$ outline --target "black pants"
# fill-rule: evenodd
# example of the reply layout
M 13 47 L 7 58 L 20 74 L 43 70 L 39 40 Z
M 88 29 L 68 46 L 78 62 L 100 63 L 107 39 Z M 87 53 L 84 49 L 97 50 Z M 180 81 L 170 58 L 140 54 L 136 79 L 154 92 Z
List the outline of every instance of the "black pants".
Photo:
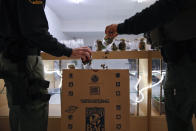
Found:
M 185 55 L 179 60 L 178 64 L 174 64 L 168 63 L 167 67 L 167 71 L 166 80 L 164 87 L 165 93 L 165 104 L 167 123 L 168 127 L 168 131 L 193 131 L 192 118 L 196 111 L 195 104 L 196 106 L 196 76 L 195 78 L 196 70 L 196 62 L 192 61 L 192 60 L 189 55 Z
M 29 101 L 28 105 L 22 106 L 13 104 L 14 99 L 13 96 L 16 95 L 21 96 L 20 92 L 17 93 L 13 90 L 19 88 L 16 86 L 21 86 L 22 82 L 23 84 L 23 79 L 20 79 L 20 77 L 18 77 L 21 73 L 18 69 L 18 65 L 13 63 L 10 61 L 2 57 L 1 53 L 0 55 L 0 72 L 3 71 L 8 71 L 13 75 L 10 79 L 8 75 L 4 80 L 6 85 L 7 90 L 7 94 L 8 104 L 10 110 L 9 115 L 10 125 L 11 131 L 47 131 L 48 121 L 48 110 L 49 108 L 48 101 L 37 100 L 35 101 Z M 44 79 L 43 65 L 40 56 L 28 56 L 28 59 L 26 64 L 28 65 L 28 70 L 33 73 L 31 75 L 35 78 Z

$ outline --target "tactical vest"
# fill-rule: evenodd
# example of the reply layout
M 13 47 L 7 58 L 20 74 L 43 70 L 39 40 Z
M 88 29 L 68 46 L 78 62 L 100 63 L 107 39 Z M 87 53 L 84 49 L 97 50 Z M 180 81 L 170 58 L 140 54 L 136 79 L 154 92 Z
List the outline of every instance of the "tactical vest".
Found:
M 155 45 L 159 44 L 159 45 L 166 41 L 173 41 L 177 42 L 191 39 L 196 38 L 196 0 L 189 0 L 189 1 L 178 15 L 170 22 L 158 28 L 157 28 L 150 32 L 151 40 L 152 40 L 152 44 L 156 44 Z

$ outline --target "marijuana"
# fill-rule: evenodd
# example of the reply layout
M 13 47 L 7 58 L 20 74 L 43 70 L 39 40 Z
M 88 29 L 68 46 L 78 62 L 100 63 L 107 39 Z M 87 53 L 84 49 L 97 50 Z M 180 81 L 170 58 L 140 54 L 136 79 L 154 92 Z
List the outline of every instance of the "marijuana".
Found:
M 97 40 L 96 42 L 97 46 L 97 51 L 100 51 L 106 48 L 102 43 L 102 41 L 101 40 Z
M 115 51 L 118 49 L 115 43 L 113 43 L 112 46 L 112 50 Z
M 145 50 L 145 45 L 144 38 L 142 38 L 140 39 L 139 48 L 141 50 Z
M 108 45 L 109 45 L 113 42 L 114 38 L 113 38 L 106 36 L 105 35 L 104 41 L 105 39 L 105 44 Z
M 83 65 L 88 65 L 86 64 L 91 65 L 92 63 L 92 59 L 87 59 L 85 62 L 82 58 L 82 61 Z
M 75 69 L 75 65 L 74 64 L 70 64 L 69 66 L 68 64 L 68 69 Z
M 104 69 L 108 69 L 108 66 L 104 65 L 106 64 L 101 64 L 101 67 Z
M 121 41 L 119 45 L 119 49 L 121 50 L 125 50 L 126 48 L 126 46 L 125 39 L 121 39 L 120 41 Z

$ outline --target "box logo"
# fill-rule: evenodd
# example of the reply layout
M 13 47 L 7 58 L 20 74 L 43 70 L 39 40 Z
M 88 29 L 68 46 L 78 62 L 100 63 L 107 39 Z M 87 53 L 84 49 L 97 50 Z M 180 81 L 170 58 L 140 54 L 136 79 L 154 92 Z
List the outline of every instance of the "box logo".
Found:
M 99 77 L 97 75 L 93 75 L 91 78 L 91 81 L 95 83 L 99 81 Z
M 99 108 L 95 107 L 93 108 L 86 108 L 86 131 L 105 131 L 105 109 L 103 108 Z
M 90 86 L 90 95 L 100 95 L 100 87 L 98 86 Z

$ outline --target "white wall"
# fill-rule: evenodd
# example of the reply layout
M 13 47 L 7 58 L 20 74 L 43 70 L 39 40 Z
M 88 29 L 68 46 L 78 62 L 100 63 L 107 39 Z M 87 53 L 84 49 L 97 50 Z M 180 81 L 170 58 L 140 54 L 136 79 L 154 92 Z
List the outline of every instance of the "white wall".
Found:
M 65 32 L 63 33 L 71 38 L 69 39 L 82 39 L 84 40 L 84 44 L 88 46 L 91 46 L 95 44 L 93 43 L 97 40 L 103 40 L 105 36 L 105 34 L 102 30 L 101 32 Z M 123 38 L 130 41 L 134 41 L 134 39 L 143 37 L 143 34 L 139 34 L 141 35 L 120 35 L 116 38 L 119 39 Z
M 70 38 L 64 34 L 62 30 L 63 24 L 58 16 L 47 6 L 46 5 L 45 10 L 46 16 L 48 20 L 49 26 L 49 32 L 56 38 L 60 41 L 61 40 L 65 40 Z
M 103 39 L 105 35 L 104 31 L 106 26 L 107 25 L 111 24 L 111 21 L 104 20 L 92 21 L 83 20 L 77 21 L 71 21 L 66 22 L 64 21 L 58 16 L 56 14 L 49 6 L 46 6 L 45 11 L 48 20 L 49 26 L 49 32 L 60 41 L 63 40 L 82 39 L 84 40 L 85 45 L 93 45 L 96 40 L 98 39 L 102 40 Z M 119 36 L 119 38 L 124 38 L 130 40 L 134 40 L 135 38 L 142 37 L 140 36 L 128 35 L 126 36 Z M 114 22 L 115 23 L 119 23 L 120 21 L 121 20 Z

